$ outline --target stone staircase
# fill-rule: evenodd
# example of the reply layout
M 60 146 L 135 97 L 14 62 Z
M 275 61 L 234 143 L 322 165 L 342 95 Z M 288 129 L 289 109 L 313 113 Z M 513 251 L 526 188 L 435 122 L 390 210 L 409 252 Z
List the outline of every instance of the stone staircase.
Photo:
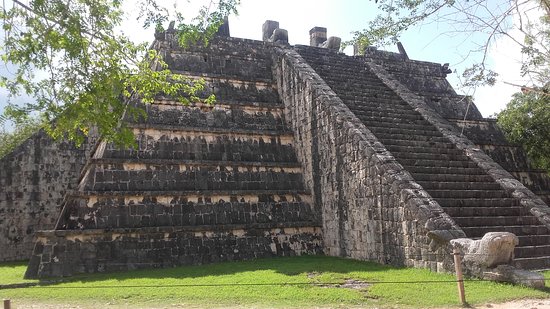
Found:
M 350 109 L 383 144 L 414 178 L 443 208 L 463 230 L 469 238 L 481 238 L 486 232 L 501 231 L 512 232 L 519 237 L 520 243 L 515 252 L 515 262 L 517 266 L 530 269 L 543 269 L 550 268 L 550 230 L 521 206 L 518 200 L 508 195 L 498 184 L 446 138 L 430 123 L 378 79 L 370 70 L 362 57 L 349 57 L 326 49 L 296 46 L 296 50 L 317 72 Z
M 26 277 L 66 276 L 76 273 L 118 270 L 146 267 L 164 267 L 185 264 L 197 264 L 264 257 L 322 253 L 322 240 L 319 214 L 313 209 L 310 196 L 305 188 L 301 168 L 293 148 L 294 138 L 284 121 L 284 107 L 279 99 L 275 84 L 271 78 L 235 72 L 254 63 L 254 74 L 259 74 L 256 66 L 261 65 L 271 72 L 270 58 L 259 55 L 246 57 L 224 53 L 222 45 L 219 57 L 222 61 L 204 61 L 201 51 L 167 50 L 169 63 L 185 63 L 186 59 L 198 57 L 202 66 L 187 74 L 194 79 L 203 78 L 206 82 L 205 96 L 215 93 L 218 101 L 212 106 L 198 103 L 187 106 L 166 97 L 158 97 L 154 104 L 145 106 L 147 117 L 129 123 L 136 137 L 136 148 L 122 149 L 110 143 L 100 145 L 78 189 L 71 193 L 55 230 L 39 235 Z M 232 61 L 241 65 L 232 71 L 226 67 Z M 56 260 L 49 254 L 57 249 Z M 229 72 L 220 75 L 222 68 Z

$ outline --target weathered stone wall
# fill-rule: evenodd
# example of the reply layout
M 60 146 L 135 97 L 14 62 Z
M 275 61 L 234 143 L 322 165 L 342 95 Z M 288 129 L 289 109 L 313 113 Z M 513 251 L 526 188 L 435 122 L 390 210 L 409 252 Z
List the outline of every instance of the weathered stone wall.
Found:
M 265 191 L 248 191 L 246 195 L 199 195 L 195 193 L 178 190 L 173 192 L 169 191 L 161 192 L 151 196 L 125 196 L 124 192 L 107 192 L 103 195 L 96 195 L 87 199 L 72 199 L 67 206 L 67 211 L 60 220 L 60 229 L 100 229 L 152 227 L 159 226 L 202 226 L 221 227 L 233 224 L 246 224 L 252 226 L 258 224 L 279 224 L 284 222 L 290 225 L 297 224 L 311 223 L 312 218 L 316 218 L 310 206 L 309 196 L 305 195 L 291 194 L 282 190 L 280 195 L 272 195 L 264 194 Z
M 268 47 L 272 44 L 251 40 L 227 37 L 218 37 L 212 39 L 207 47 L 198 44 L 195 46 L 180 47 L 175 41 L 171 40 L 156 41 L 156 48 L 160 49 L 166 62 L 171 70 L 190 73 L 195 76 L 199 71 L 203 76 L 214 75 L 222 75 L 227 78 L 232 78 L 256 80 L 266 80 L 271 81 L 272 77 L 271 62 L 271 53 Z
M 69 276 L 81 273 L 108 272 L 147 268 L 173 267 L 179 265 L 197 265 L 223 261 L 246 260 L 257 258 L 322 253 L 320 228 L 311 227 L 259 228 L 253 229 L 247 226 L 233 226 L 233 228 L 218 231 L 203 227 L 193 228 L 171 227 L 108 230 L 60 231 L 49 231 L 38 233 L 36 247 L 27 272 L 32 277 L 56 277 Z
M 437 254 L 430 250 L 437 247 L 435 241 L 427 236 L 428 232 L 449 239 L 465 235 L 432 198 L 421 188 L 383 146 L 316 73 L 293 49 L 279 49 L 275 63 L 278 88 L 286 108 L 286 118 L 295 134 L 297 154 L 303 168 L 306 185 L 312 190 L 313 200 L 322 213 L 324 246 L 326 254 L 400 265 L 418 266 L 441 270 L 448 266 L 443 249 L 439 249 Z
M 11 261 L 28 259 L 32 253 L 34 232 L 40 230 L 53 228 L 60 212 L 64 195 L 69 190 L 74 189 L 93 143 L 85 143 L 79 148 L 68 142 L 54 142 L 45 132 L 41 131 L 32 136 L 11 153 L 0 159 L 0 249 L 0 261 Z

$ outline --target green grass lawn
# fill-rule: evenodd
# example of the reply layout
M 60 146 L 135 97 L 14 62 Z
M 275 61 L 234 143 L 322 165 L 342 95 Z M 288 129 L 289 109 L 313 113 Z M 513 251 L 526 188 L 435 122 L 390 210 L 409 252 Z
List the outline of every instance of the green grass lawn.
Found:
M 304 256 L 300 257 L 265 259 L 242 262 L 231 262 L 200 266 L 189 266 L 166 269 L 143 270 L 120 273 L 100 274 L 73 277 L 66 282 L 25 288 L 0 290 L 0 298 L 10 298 L 14 303 L 18 300 L 30 302 L 89 303 L 96 302 L 144 307 L 177 304 L 206 307 L 225 306 L 311 307 L 320 306 L 333 307 L 337 306 L 416 307 L 437 307 L 458 306 L 457 290 L 453 275 L 433 273 L 427 270 L 384 266 L 375 263 L 320 256 Z M 523 287 L 479 281 L 467 281 L 465 285 L 468 303 L 500 302 L 513 299 L 550 297 L 548 290 L 540 291 Z M 27 265 L 22 263 L 0 264 L 0 284 L 34 282 L 21 279 Z M 368 282 L 366 286 L 355 286 L 351 288 L 343 288 L 337 284 L 349 281 Z M 413 281 L 437 281 L 426 283 L 398 283 Z M 546 272 L 545 276 L 550 279 L 550 272 Z

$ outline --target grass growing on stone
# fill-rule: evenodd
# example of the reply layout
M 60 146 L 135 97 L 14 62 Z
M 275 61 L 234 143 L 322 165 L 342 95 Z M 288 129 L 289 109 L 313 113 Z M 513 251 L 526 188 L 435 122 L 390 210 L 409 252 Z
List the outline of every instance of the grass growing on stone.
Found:
M 0 298 L 11 298 L 12 302 L 25 301 L 80 304 L 103 303 L 147 307 L 177 304 L 206 307 L 219 306 L 311 307 L 318 306 L 437 307 L 458 306 L 456 284 L 452 275 L 433 273 L 427 270 L 389 267 L 374 263 L 320 256 L 304 256 L 288 258 L 262 259 L 243 262 L 232 262 L 200 266 L 189 266 L 166 269 L 143 270 L 120 273 L 98 274 L 74 277 L 67 282 L 26 288 L 0 290 Z M 549 291 L 539 291 L 523 287 L 479 281 L 469 281 L 465 283 L 467 299 L 471 303 L 495 302 L 523 298 L 537 298 L 550 297 Z M 24 282 L 15 278 L 23 276 L 25 264 L 0 264 L 0 284 Z M 550 279 L 550 272 L 546 272 L 545 276 Z

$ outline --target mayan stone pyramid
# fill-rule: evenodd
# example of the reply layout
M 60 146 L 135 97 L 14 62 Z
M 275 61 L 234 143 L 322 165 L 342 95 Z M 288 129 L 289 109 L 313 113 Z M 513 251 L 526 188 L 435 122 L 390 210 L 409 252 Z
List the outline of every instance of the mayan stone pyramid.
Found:
M 399 54 L 368 48 L 365 55 L 349 56 L 339 52 L 340 39 L 326 36 L 326 28 L 316 27 L 311 30 L 311 46 L 288 45 L 286 31 L 270 20 L 264 24 L 264 41 L 231 38 L 227 27 L 207 46 L 179 47 L 172 29 L 156 34 L 152 47 L 160 52 L 172 71 L 207 82 L 203 95 L 216 94 L 217 102 L 211 106 L 199 103 L 183 105 L 172 98 L 159 95 L 153 104 L 144 104 L 134 97 L 128 103 L 143 106 L 148 117 L 125 120 L 135 133 L 137 148 L 121 149 L 99 138 L 92 138 L 79 150 L 69 143 L 52 141 L 41 131 L 0 161 L 0 197 L 1 261 L 30 259 L 27 277 L 40 278 L 87 273 L 307 254 L 325 254 L 398 265 L 424 267 L 439 271 L 448 269 L 453 257 L 449 254 L 449 241 L 458 238 L 479 238 L 488 232 L 511 232 L 518 236 L 514 265 L 530 269 L 550 268 L 550 181 L 545 173 L 531 168 L 522 149 L 507 142 L 493 119 L 484 119 L 474 105 L 468 106 L 468 99 L 455 93 L 447 81 L 448 66 L 409 59 L 401 45 Z

